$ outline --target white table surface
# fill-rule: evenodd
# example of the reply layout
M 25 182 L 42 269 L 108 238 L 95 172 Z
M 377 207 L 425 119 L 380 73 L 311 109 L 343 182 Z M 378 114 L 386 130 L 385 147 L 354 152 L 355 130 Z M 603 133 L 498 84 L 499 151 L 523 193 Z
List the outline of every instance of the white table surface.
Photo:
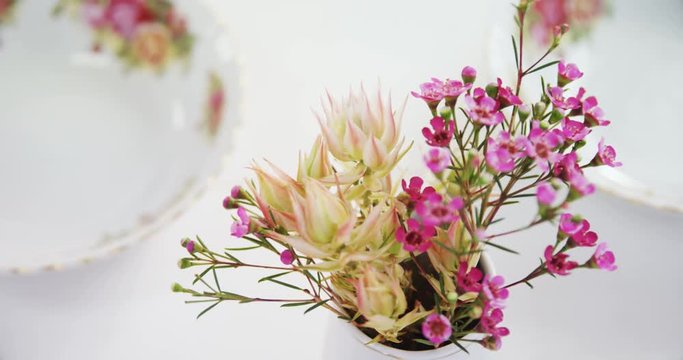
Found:
M 235 134 L 236 150 L 229 158 L 227 172 L 210 183 L 209 191 L 179 220 L 148 241 L 117 256 L 81 268 L 23 277 L 0 277 L 0 360 L 102 359 L 322 359 L 329 315 L 320 310 L 303 316 L 300 309 L 283 310 L 267 304 L 223 304 L 198 321 L 194 318 L 201 308 L 183 304 L 184 297 L 170 292 L 170 284 L 175 281 L 188 282 L 190 273 L 178 270 L 174 264 L 183 253 L 178 244 L 180 237 L 197 234 L 214 243 L 228 244 L 230 220 L 220 203 L 231 185 L 248 176 L 248 161 L 265 157 L 293 171 L 298 149 L 308 149 L 318 128 L 311 113 L 325 87 L 335 94 L 343 94 L 348 87 L 363 81 L 368 88 L 376 88 L 377 80 L 398 99 L 430 76 L 456 77 L 463 65 L 477 65 L 482 77 L 486 77 L 490 1 L 369 1 L 263 0 L 243 2 L 215 0 L 217 7 L 229 23 L 244 61 L 244 91 L 243 124 Z M 620 269 L 614 273 L 579 271 L 567 278 L 536 280 L 534 291 L 522 286 L 513 291 L 507 308 L 505 324 L 513 331 L 498 354 L 475 350 L 472 359 L 628 359 L 683 360 L 683 261 L 683 217 L 634 205 L 601 193 L 580 202 L 575 210 L 585 215 L 616 252 Z M 492 252 L 499 272 L 514 280 L 532 266 L 554 234 L 549 227 L 506 238 L 506 243 L 523 252 L 522 257 Z M 410 100 L 404 128 L 418 137 L 426 109 L 417 101 Z M 251 277 L 228 276 L 224 288 L 247 293 L 260 291 Z M 529 214 L 520 212 L 509 216 L 511 221 L 528 219 Z M 506 1 L 496 1 L 496 6 L 508 6 Z

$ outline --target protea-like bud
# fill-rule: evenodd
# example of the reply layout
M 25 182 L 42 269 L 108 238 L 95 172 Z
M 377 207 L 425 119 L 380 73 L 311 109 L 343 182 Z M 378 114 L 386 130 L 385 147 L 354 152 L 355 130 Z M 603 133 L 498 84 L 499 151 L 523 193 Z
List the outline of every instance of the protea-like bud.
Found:
M 278 211 L 289 212 L 293 211 L 289 193 L 292 187 L 297 188 L 301 186 L 292 178 L 281 170 L 269 163 L 273 172 L 266 171 L 256 164 L 252 165 L 252 169 L 256 174 L 258 185 L 258 196 L 268 205 L 272 208 Z
M 341 101 L 335 101 L 329 94 L 327 102 L 323 102 L 324 117 L 318 117 L 322 133 L 332 155 L 337 159 L 341 161 L 360 162 L 372 171 L 380 176 L 386 175 L 393 168 L 404 153 L 402 148 L 404 141 L 400 136 L 400 123 L 403 111 L 403 107 L 398 111 L 394 111 L 390 103 L 390 99 L 385 103 L 379 91 L 374 101 L 370 99 L 363 89 L 359 94 L 350 93 L 348 98 Z
M 399 224 L 396 215 L 396 211 L 395 206 L 387 207 L 380 205 L 375 205 L 365 217 L 363 223 L 355 227 L 352 232 L 351 239 L 348 245 L 351 251 L 358 249 L 382 250 L 382 246 L 389 246 L 393 243 L 384 241 L 394 234 Z
M 329 158 L 327 145 L 320 136 L 316 140 L 309 154 L 308 155 L 300 154 L 299 165 L 298 167 L 297 180 L 302 183 L 304 179 L 308 177 L 316 179 L 322 179 L 328 177 L 333 173 Z
M 303 184 L 303 195 L 296 190 L 290 190 L 289 197 L 289 202 L 292 206 L 293 222 L 294 229 L 298 236 L 291 236 L 274 233 L 268 233 L 269 237 L 288 244 L 298 251 L 306 255 L 323 259 L 333 258 L 349 241 L 356 217 L 352 217 L 350 205 L 338 194 L 334 193 L 320 182 L 312 178 L 306 178 Z
M 458 222 L 451 224 L 447 231 L 441 229 L 437 229 L 437 236 L 433 241 L 438 241 L 441 245 L 432 246 L 427 252 L 431 262 L 435 268 L 445 273 L 455 273 L 460 263 L 464 261 L 473 267 L 478 263 L 480 254 L 479 252 L 475 251 L 476 243 L 472 241 L 470 236 L 460 220 Z M 460 256 L 455 255 L 454 252 L 464 254 Z
M 407 301 L 401 285 L 401 279 L 404 275 L 403 269 L 398 265 L 391 265 L 385 268 L 367 265 L 362 274 L 356 282 L 356 293 L 358 310 L 365 317 L 370 320 L 380 318 L 384 318 L 396 320 L 399 316 L 405 312 L 407 308 Z
M 411 311 L 407 313 L 407 301 L 401 285 L 407 283 L 403 268 L 396 264 L 387 265 L 383 263 L 380 267 L 367 264 L 355 283 L 356 297 L 356 306 L 358 310 L 367 320 L 362 326 L 374 329 L 389 341 L 398 342 L 399 333 L 406 327 L 418 321 L 428 314 L 421 306 L 417 306 Z
M 275 228 L 281 226 L 288 230 L 293 231 L 295 228 L 290 192 L 295 191 L 303 193 L 303 186 L 284 172 L 269 162 L 271 171 L 267 171 L 255 164 L 251 166 L 256 175 L 258 187 L 252 182 L 249 183 L 249 187 L 262 214 L 266 227 Z

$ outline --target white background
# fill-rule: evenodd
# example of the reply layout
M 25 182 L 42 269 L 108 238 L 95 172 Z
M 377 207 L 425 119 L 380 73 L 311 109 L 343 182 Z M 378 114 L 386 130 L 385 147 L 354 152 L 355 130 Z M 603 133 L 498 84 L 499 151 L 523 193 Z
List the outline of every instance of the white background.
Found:
M 229 158 L 227 171 L 210 185 L 210 189 L 187 214 L 152 239 L 117 256 L 80 268 L 25 277 L 0 277 L 0 360 L 92 359 L 323 359 L 329 316 L 321 310 L 303 316 L 300 308 L 285 310 L 266 304 L 223 304 L 198 321 L 194 318 L 202 308 L 183 304 L 184 296 L 170 293 L 170 284 L 175 281 L 188 282 L 189 273 L 178 270 L 174 263 L 184 253 L 178 244 L 180 237 L 197 234 L 214 243 L 230 246 L 229 216 L 220 206 L 231 185 L 247 177 L 249 160 L 265 157 L 293 171 L 298 150 L 308 149 L 318 129 L 312 113 L 324 88 L 339 96 L 362 81 L 372 90 L 379 82 L 394 95 L 395 103 L 428 77 L 457 77 L 462 66 L 472 64 L 480 70 L 480 78 L 489 79 L 487 58 L 491 1 L 426 1 L 422 2 L 372 1 L 214 1 L 230 27 L 244 62 L 244 100 L 242 127 L 234 133 L 236 149 Z M 499 353 L 490 355 L 477 350 L 471 359 L 628 359 L 683 360 L 683 313 L 682 216 L 644 208 L 601 193 L 580 202 L 574 209 L 587 217 L 616 253 L 620 269 L 614 273 L 579 271 L 563 279 L 545 278 L 535 282 L 536 289 L 514 288 L 507 308 L 505 324 L 512 330 Z M 497 269 L 511 280 L 522 276 L 535 262 L 554 235 L 550 226 L 507 238 L 505 244 L 523 252 L 523 257 L 493 251 Z M 424 105 L 410 98 L 404 125 L 416 138 L 426 119 Z M 252 277 L 227 276 L 223 288 L 245 293 L 259 293 Z M 529 207 L 509 216 L 510 223 L 529 220 Z M 497 1 L 495 6 L 508 6 L 506 1 Z

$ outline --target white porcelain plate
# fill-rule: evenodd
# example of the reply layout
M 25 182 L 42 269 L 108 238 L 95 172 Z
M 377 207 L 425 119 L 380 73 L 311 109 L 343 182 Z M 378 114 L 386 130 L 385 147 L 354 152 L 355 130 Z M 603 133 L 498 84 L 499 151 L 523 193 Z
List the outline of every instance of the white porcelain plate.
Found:
M 602 137 L 617 150 L 617 159 L 624 163 L 623 167 L 589 169 L 585 174 L 602 190 L 638 203 L 666 210 L 683 212 L 683 161 L 681 157 L 681 135 L 683 131 L 680 107 L 683 102 L 683 32 L 683 3 L 679 0 L 655 0 L 644 6 L 642 1 L 632 0 L 610 1 L 608 15 L 596 22 L 592 32 L 577 43 L 563 44 L 559 53 L 570 62 L 576 62 L 585 74 L 579 85 L 585 87 L 590 95 L 595 95 L 611 123 L 610 127 L 597 129 L 591 135 L 584 156 L 592 156 L 595 152 L 597 141 Z M 499 11 L 497 24 L 492 31 L 491 52 L 491 65 L 494 72 L 509 75 L 506 69 L 514 69 L 514 62 L 511 54 L 510 35 L 514 28 L 511 11 Z M 540 48 L 530 43 L 531 53 L 540 54 Z M 543 70 L 545 76 L 552 77 L 554 69 Z
M 143 239 L 180 213 L 204 187 L 209 176 L 217 173 L 230 141 L 231 130 L 236 121 L 239 85 L 231 44 L 222 25 L 196 0 L 175 1 L 103 0 L 0 0 L 0 246 L 0 271 L 23 272 L 59 268 L 89 261 L 114 252 Z M 146 3 L 158 3 L 158 8 L 146 8 Z
M 619 0 L 612 3 L 612 14 L 597 27 L 590 44 L 590 57 L 586 69 L 586 85 L 598 98 L 601 106 L 607 113 L 613 124 L 601 133 L 617 150 L 618 157 L 625 165 L 619 169 L 599 168 L 591 177 L 602 189 L 637 202 L 668 210 L 683 211 L 683 160 L 681 156 L 681 135 L 683 131 L 680 107 L 683 102 L 683 42 L 683 3 L 679 0 L 660 0 L 649 2 L 647 6 L 637 0 Z

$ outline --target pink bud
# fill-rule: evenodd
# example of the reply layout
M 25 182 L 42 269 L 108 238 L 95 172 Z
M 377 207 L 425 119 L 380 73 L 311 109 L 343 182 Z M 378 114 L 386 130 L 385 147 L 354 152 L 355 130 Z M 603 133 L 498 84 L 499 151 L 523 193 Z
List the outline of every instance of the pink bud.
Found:
M 241 187 L 236 185 L 231 190 L 231 194 L 230 196 L 235 199 L 240 199 L 241 197 L 241 191 L 242 191 Z
M 238 207 L 237 203 L 234 198 L 228 196 L 224 198 L 223 202 L 223 206 L 226 210 L 233 209 L 237 208 Z
M 476 80 L 477 72 L 473 67 L 469 66 L 465 66 L 462 70 L 461 75 L 464 83 L 467 84 L 471 84 Z
M 288 265 L 292 264 L 294 260 L 294 255 L 292 251 L 287 249 L 287 250 L 282 251 L 280 255 L 280 260 L 283 264 Z
M 564 23 L 565 24 L 556 25 L 553 29 L 553 33 L 555 37 L 560 37 L 568 32 L 569 30 L 570 29 L 568 24 Z

